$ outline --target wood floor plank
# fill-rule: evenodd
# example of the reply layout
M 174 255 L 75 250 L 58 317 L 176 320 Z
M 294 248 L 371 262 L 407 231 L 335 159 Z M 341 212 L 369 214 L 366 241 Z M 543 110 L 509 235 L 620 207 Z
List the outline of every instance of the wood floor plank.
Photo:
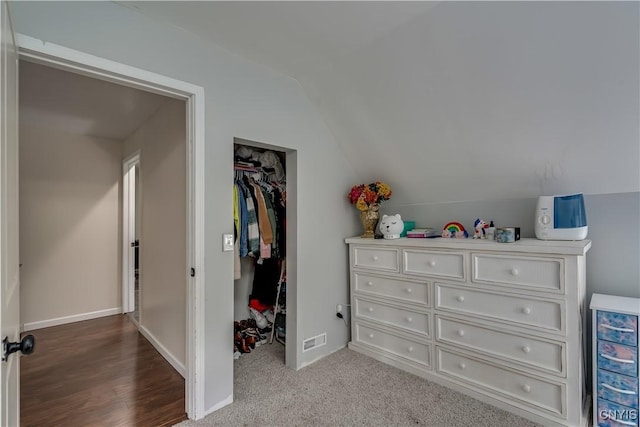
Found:
M 21 423 L 22 427 L 85 426 L 170 426 L 185 419 L 184 380 L 138 331 L 127 315 L 117 315 L 43 329 L 29 332 L 36 337 L 36 350 L 32 355 L 21 358 Z

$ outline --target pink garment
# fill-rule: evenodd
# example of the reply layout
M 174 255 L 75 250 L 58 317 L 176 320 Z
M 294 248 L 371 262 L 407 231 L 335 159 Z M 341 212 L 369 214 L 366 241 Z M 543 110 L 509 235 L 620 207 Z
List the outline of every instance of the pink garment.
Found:
M 269 244 L 265 244 L 261 236 L 260 238 L 260 257 L 265 259 L 270 258 L 271 258 L 271 245 Z

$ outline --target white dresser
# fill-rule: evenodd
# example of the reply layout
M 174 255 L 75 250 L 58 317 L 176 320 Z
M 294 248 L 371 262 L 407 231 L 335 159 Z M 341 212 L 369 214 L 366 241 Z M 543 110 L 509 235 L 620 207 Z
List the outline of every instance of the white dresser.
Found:
M 411 239 L 381 240 L 348 238 L 350 260 L 352 349 L 540 423 L 576 426 L 587 425 L 590 401 L 586 393 L 583 351 L 586 315 L 585 296 L 585 257 L 592 243 L 588 240 L 575 242 L 554 242 L 526 239 L 511 243 L 466 239 Z
M 638 354 L 639 334 L 638 323 L 640 315 L 640 299 L 597 294 L 593 294 L 591 299 L 592 319 L 593 382 L 594 408 L 593 415 L 594 425 L 601 427 L 631 426 L 639 427 L 639 387 L 640 375 L 638 365 L 639 359 Z

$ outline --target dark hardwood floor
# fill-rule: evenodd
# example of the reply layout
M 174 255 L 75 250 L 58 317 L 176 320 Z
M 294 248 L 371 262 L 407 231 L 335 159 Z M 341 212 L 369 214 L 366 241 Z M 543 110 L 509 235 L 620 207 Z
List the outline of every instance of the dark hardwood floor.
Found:
M 138 331 L 126 314 L 101 318 L 29 332 L 36 337 L 35 353 L 21 358 L 21 426 L 170 426 L 185 419 L 184 380 Z

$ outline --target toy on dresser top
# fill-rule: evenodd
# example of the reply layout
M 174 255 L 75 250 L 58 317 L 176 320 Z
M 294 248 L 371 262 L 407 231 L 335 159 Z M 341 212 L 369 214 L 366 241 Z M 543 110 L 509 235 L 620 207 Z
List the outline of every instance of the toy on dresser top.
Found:
M 382 219 L 379 225 L 379 229 L 385 240 L 386 239 L 399 239 L 401 234 L 404 229 L 404 223 L 399 213 L 394 215 L 383 215 Z

